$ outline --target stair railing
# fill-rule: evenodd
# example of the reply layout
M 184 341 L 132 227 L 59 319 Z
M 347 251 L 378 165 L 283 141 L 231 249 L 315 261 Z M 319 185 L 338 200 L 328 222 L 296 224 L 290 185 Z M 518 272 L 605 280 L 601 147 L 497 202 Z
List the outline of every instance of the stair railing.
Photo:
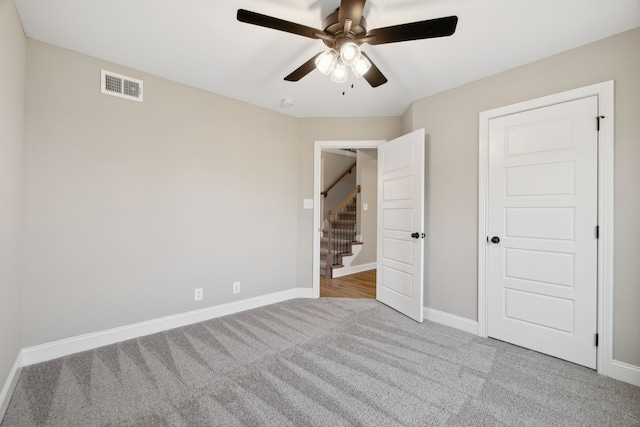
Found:
M 329 211 L 327 219 L 328 221 L 328 251 L 326 261 L 326 267 L 325 276 L 331 277 L 331 270 L 334 266 L 339 265 L 340 256 L 347 253 L 348 243 L 352 241 L 353 228 L 350 228 L 353 223 L 355 227 L 357 215 L 353 220 L 342 220 L 338 223 L 337 221 L 351 211 L 355 215 L 357 195 L 362 190 L 358 184 L 353 191 L 333 210 Z
M 345 172 L 323 191 L 321 193 L 322 196 L 327 197 L 329 191 L 343 179 L 346 175 L 351 174 L 352 170 L 356 167 L 357 163 L 355 161 L 349 168 L 345 170 Z

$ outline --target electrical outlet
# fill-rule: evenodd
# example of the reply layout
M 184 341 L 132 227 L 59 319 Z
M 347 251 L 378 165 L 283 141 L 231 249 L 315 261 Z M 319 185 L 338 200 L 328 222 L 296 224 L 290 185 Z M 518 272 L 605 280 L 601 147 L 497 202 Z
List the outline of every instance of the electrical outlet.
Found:
M 235 294 L 240 293 L 240 283 L 238 280 L 237 282 L 233 282 L 233 293 Z
M 201 288 L 196 288 L 195 291 L 195 296 L 194 300 L 197 301 L 199 301 L 203 299 L 203 289 Z

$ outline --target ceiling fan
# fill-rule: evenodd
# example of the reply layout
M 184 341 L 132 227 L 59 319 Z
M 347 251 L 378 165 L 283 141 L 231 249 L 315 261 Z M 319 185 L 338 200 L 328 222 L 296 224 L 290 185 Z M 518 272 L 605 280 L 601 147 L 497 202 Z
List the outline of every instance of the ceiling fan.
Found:
M 367 22 L 362 15 L 366 0 L 341 0 L 340 6 L 324 20 L 322 30 L 242 9 L 237 11 L 237 21 L 256 25 L 323 41 L 329 50 L 316 55 L 284 78 L 288 81 L 298 81 L 317 68 L 324 74 L 331 75 L 331 79 L 338 82 L 345 82 L 348 78 L 348 66 L 357 78 L 361 76 L 373 87 L 377 87 L 387 82 L 387 79 L 366 54 L 359 49 L 363 43 L 376 45 L 431 38 L 450 36 L 455 32 L 458 16 L 452 16 L 403 24 L 370 30 L 367 30 Z

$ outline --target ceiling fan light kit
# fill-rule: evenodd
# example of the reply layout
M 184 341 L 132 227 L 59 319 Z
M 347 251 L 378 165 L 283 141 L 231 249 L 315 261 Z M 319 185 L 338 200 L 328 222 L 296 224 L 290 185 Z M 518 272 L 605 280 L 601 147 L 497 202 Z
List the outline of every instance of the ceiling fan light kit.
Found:
M 349 66 L 353 66 L 357 61 L 360 57 L 360 48 L 353 42 L 346 42 L 341 46 L 340 51 L 340 56 L 344 64 Z
M 365 57 L 361 55 L 358 61 L 352 66 L 352 70 L 356 78 L 360 78 L 368 72 L 372 65 L 370 61 Z
M 377 87 L 387 82 L 386 78 L 365 53 L 359 47 L 364 43 L 374 45 L 449 36 L 455 32 L 458 20 L 457 16 L 452 16 L 386 27 L 367 31 L 367 22 L 363 15 L 366 0 L 341 0 L 339 7 L 323 21 L 324 31 L 277 18 L 241 9 L 237 13 L 238 21 L 294 34 L 314 39 L 322 40 L 329 50 L 316 55 L 284 78 L 288 81 L 298 81 L 316 68 L 324 75 L 329 75 L 332 81 L 342 83 L 347 82 L 350 68 L 356 78 L 363 77 L 373 87 Z
M 344 83 L 348 81 L 348 70 L 346 65 L 339 59 L 338 62 L 334 68 L 331 73 L 331 81 L 338 83 Z
M 324 75 L 329 75 L 334 69 L 338 62 L 338 54 L 335 49 L 331 49 L 321 54 L 321 55 L 316 58 L 315 63 L 316 68 Z
M 329 49 L 318 56 L 315 60 L 315 66 L 322 74 L 331 76 L 331 80 L 335 82 L 342 83 L 348 81 L 348 67 L 350 67 L 355 77 L 360 79 L 371 67 L 371 63 L 368 59 L 361 55 L 360 49 L 357 44 L 350 42 L 346 42 L 340 49 L 340 54 L 334 49 Z

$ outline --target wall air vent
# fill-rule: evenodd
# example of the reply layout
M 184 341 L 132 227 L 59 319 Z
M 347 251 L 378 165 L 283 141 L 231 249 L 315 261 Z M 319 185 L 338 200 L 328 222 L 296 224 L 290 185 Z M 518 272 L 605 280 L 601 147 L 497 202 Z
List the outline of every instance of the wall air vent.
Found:
M 143 101 L 143 82 L 137 79 L 117 74 L 106 70 L 101 70 L 101 93 L 141 102 Z

